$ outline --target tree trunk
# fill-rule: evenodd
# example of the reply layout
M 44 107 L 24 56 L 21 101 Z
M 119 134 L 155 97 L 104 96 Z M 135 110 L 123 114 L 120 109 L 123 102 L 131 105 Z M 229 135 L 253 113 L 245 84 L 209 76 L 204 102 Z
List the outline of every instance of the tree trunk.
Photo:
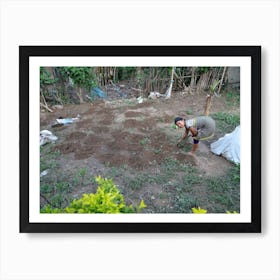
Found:
M 194 67 L 192 67 L 191 72 L 191 78 L 190 87 L 192 87 L 196 86 L 196 81 L 195 72 L 196 68 Z
M 211 71 L 209 71 L 207 72 L 202 74 L 197 84 L 197 86 L 198 92 L 207 90 L 208 86 L 208 83 L 210 79 L 211 73 Z
M 212 97 L 211 95 L 207 95 L 205 108 L 204 115 L 207 116 L 209 115 L 210 110 L 212 103 Z
M 81 86 L 79 86 L 77 94 L 79 98 L 81 104 L 85 102 L 84 101 L 82 95 L 82 90 Z

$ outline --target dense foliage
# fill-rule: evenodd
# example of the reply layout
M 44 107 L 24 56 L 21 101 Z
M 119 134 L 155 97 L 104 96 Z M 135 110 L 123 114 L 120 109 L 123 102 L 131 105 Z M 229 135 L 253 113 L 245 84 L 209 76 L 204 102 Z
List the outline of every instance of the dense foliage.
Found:
M 166 91 L 170 84 L 173 80 L 172 91 L 188 91 L 192 94 L 197 92 L 206 91 L 210 92 L 211 94 L 218 93 L 227 86 L 228 81 L 227 76 L 228 67 L 204 67 L 40 67 L 40 81 L 41 103 L 46 107 L 49 103 L 53 104 L 80 103 L 92 101 L 89 97 L 92 90 L 97 87 L 103 88 L 109 85 L 114 85 L 118 83 L 124 83 L 137 90 L 141 95 L 146 96 L 151 92 L 156 91 L 162 93 Z

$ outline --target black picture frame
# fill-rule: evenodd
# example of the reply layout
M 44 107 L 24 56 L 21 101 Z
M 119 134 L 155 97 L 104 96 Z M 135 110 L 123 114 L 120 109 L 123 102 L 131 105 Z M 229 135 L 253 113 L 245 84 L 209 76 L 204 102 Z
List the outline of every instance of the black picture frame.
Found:
M 20 106 L 19 110 L 20 122 L 20 226 L 20 233 L 260 233 L 261 231 L 261 46 L 19 46 L 19 90 Z M 30 169 L 29 162 L 30 157 L 29 138 L 29 110 L 32 110 L 29 105 L 29 88 L 30 78 L 29 69 L 30 57 L 44 57 L 101 56 L 105 57 L 118 56 L 146 56 L 148 57 L 165 56 L 224 57 L 249 57 L 251 61 L 251 147 L 247 147 L 251 152 L 251 170 L 247 170 L 251 175 L 251 222 L 233 222 L 191 223 L 165 222 L 105 223 L 72 223 L 49 222 L 51 223 L 30 222 L 29 203 L 29 173 Z

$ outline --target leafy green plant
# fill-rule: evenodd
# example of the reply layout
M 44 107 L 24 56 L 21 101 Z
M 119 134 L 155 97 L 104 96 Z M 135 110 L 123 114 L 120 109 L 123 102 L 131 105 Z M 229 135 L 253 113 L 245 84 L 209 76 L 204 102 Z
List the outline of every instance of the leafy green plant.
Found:
M 197 208 L 192 208 L 192 212 L 195 214 L 206 214 L 207 212 L 208 211 L 199 207 Z
M 199 207 L 197 208 L 192 208 L 192 212 L 195 214 L 206 214 L 207 212 L 207 210 L 205 209 L 203 209 Z M 226 211 L 227 214 L 238 214 L 238 213 L 237 211 L 229 212 L 231 211 Z
M 216 80 L 214 80 L 213 84 L 210 85 L 210 92 L 213 94 L 214 93 L 217 86 L 219 85 L 220 81 Z
M 140 143 L 143 147 L 144 146 L 150 143 L 151 142 L 149 138 L 146 137 L 144 138 L 141 140 L 140 139 Z
M 81 182 L 83 186 L 84 182 L 85 176 L 87 172 L 86 168 L 83 168 L 79 170 L 79 175 L 81 178 L 82 182 Z
M 40 67 L 40 86 L 52 85 L 53 84 L 57 82 L 57 79 L 52 78 L 51 75 L 44 67 Z
M 208 72 L 210 68 L 211 67 L 197 67 L 197 70 L 199 74 L 203 74 Z
M 91 87 L 96 86 L 95 77 L 94 75 L 91 67 L 61 67 L 60 70 L 61 74 L 65 77 L 69 77 L 73 80 L 74 84 L 81 87 L 85 87 L 86 89 L 90 89 Z
M 146 206 L 143 200 L 136 206 L 131 205 L 127 206 L 124 198 L 117 187 L 111 179 L 102 178 L 99 176 L 95 178 L 98 185 L 96 193 L 84 194 L 82 198 L 78 199 L 74 199 L 69 206 L 64 209 L 55 208 L 53 209 L 48 205 L 41 209 L 41 213 L 135 213 L 141 211 Z
M 80 103 L 83 103 L 84 101 L 82 94 L 82 88 L 84 88 L 87 90 L 89 90 L 97 85 L 96 78 L 93 72 L 93 68 L 91 67 L 61 67 L 60 66 L 59 71 L 64 78 L 64 79 L 68 79 L 70 78 L 73 82 L 75 86 L 77 86 L 78 90 L 77 94 L 80 100 Z

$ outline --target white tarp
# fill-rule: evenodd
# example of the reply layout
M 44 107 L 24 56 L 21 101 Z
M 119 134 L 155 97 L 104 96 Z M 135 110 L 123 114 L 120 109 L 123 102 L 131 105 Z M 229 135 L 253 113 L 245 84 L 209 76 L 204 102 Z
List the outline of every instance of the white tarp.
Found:
M 211 144 L 211 151 L 215 154 L 224 156 L 227 159 L 237 164 L 241 163 L 240 162 L 240 126 L 238 126 L 234 131 L 226 135 L 215 142 Z

